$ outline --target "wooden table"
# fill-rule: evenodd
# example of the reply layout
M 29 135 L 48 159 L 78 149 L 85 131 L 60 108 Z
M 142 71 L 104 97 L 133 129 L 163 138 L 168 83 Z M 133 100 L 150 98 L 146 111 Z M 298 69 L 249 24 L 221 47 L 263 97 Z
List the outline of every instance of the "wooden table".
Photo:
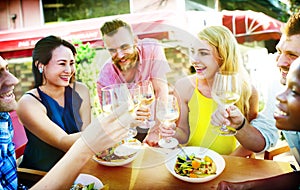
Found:
M 289 172 L 291 172 L 290 164 L 286 162 L 277 162 L 268 160 L 264 160 L 227 156 L 222 156 L 225 160 L 226 164 L 224 171 L 218 177 L 211 181 L 203 183 L 190 183 L 182 181 L 174 177 L 167 169 L 164 164 L 165 155 L 149 148 L 145 148 L 134 162 L 126 166 L 113 167 L 103 166 L 91 159 L 86 166 L 82 169 L 81 173 L 85 173 L 93 175 L 97 177 L 112 190 L 117 189 L 160 189 L 166 190 L 171 189 L 188 189 L 186 190 L 195 189 L 216 189 L 217 185 L 221 180 L 236 181 L 240 181 L 261 178 L 268 177 Z

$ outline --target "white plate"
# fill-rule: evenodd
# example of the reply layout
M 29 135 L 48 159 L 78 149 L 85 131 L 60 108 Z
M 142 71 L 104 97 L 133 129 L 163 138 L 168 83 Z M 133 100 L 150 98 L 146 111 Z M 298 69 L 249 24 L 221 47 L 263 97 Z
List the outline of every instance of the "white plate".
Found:
M 122 144 L 116 147 L 115 151 L 114 149 L 114 154 L 118 156 L 127 156 L 135 153 L 139 151 L 141 147 L 139 146 L 141 145 L 139 141 L 135 142 L 130 142 Z
M 131 156 L 125 159 L 121 159 L 110 161 L 106 161 L 97 157 L 95 154 L 93 157 L 93 159 L 100 164 L 107 166 L 122 166 L 128 164 L 134 160 L 135 160 L 139 153 L 142 148 L 141 143 L 139 140 L 135 139 L 130 139 L 126 141 L 125 141 L 114 146 L 115 147 L 108 149 L 110 150 L 110 154 L 116 156 L 126 156 L 130 155 Z M 98 153 L 99 156 L 102 153 Z
M 177 156 L 178 154 L 183 155 L 184 155 L 182 151 L 178 150 L 179 151 L 174 151 L 174 153 L 169 156 L 168 157 L 165 164 L 169 172 L 174 176 L 179 179 L 187 182 L 196 183 L 201 183 L 209 181 L 215 178 L 220 175 L 223 171 L 225 167 L 225 161 L 223 157 L 219 154 L 212 150 L 206 148 L 200 147 L 194 147 L 190 146 L 192 147 L 183 147 L 184 150 L 188 155 L 195 154 L 195 156 L 202 158 L 205 156 L 208 156 L 215 162 L 217 170 L 215 175 L 211 175 L 206 177 L 198 178 L 191 178 L 186 176 L 182 176 L 178 174 L 174 171 L 175 163 L 176 165 Z
M 75 184 L 76 184 L 80 183 L 84 185 L 88 185 L 92 183 L 94 183 L 94 189 L 100 189 L 104 187 L 102 182 L 96 177 L 88 174 L 85 174 L 81 173 L 76 179 L 74 183 Z

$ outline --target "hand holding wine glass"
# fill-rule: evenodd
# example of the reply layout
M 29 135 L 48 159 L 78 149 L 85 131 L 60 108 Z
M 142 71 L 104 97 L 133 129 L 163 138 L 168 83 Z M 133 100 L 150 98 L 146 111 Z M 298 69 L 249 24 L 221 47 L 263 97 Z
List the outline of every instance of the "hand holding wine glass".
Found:
M 109 86 L 112 90 L 112 108 L 114 109 L 120 105 L 127 103 L 128 107 L 128 111 L 132 112 L 132 113 L 137 109 L 140 104 L 140 90 L 138 85 L 132 84 L 122 83 L 120 84 L 116 84 Z M 129 130 L 128 134 L 128 138 L 131 138 L 137 135 L 137 131 L 135 127 L 130 127 Z
M 157 100 L 156 107 L 156 117 L 163 125 L 167 126 L 172 127 L 172 123 L 176 123 L 175 122 L 179 117 L 179 108 L 177 100 L 175 96 L 173 95 L 168 95 L 167 98 L 161 97 L 160 96 Z M 172 137 L 167 137 L 169 138 L 164 138 L 160 139 L 158 143 L 160 147 L 165 148 L 174 148 L 179 144 L 177 139 Z
M 226 109 L 231 105 L 232 105 L 238 101 L 240 97 L 240 89 L 239 78 L 237 73 L 225 72 L 217 72 L 215 76 L 212 88 L 212 97 L 218 104 L 222 106 Z M 220 135 L 234 135 L 236 134 L 236 130 L 223 124 L 222 126 L 218 131 Z
M 140 89 L 138 85 L 129 83 L 123 83 L 119 84 L 115 84 L 107 86 L 101 89 L 101 94 L 102 100 L 101 98 L 102 111 L 107 115 L 113 115 L 117 116 L 118 124 L 122 126 L 127 129 L 128 129 L 127 134 L 127 140 L 136 137 L 137 133 L 135 122 L 125 122 L 129 115 L 136 120 L 136 116 L 135 112 L 138 108 L 140 104 Z M 118 156 L 123 156 L 129 152 L 127 151 L 124 152 L 124 146 L 117 146 L 114 150 L 114 154 Z M 127 118 L 118 117 L 120 108 L 127 109 Z

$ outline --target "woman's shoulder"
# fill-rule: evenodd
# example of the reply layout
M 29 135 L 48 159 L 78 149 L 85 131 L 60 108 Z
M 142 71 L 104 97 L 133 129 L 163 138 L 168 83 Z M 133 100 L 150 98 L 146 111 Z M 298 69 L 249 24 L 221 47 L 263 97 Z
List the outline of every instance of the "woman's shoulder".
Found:
M 28 91 L 24 94 L 23 95 L 18 101 L 18 109 L 20 109 L 25 108 L 23 109 L 28 110 L 28 107 L 32 108 L 34 106 L 40 106 L 41 104 L 41 100 L 38 92 L 36 88 L 35 88 L 33 89 L 32 89 Z
M 175 83 L 175 87 L 183 88 L 187 89 L 185 88 L 194 88 L 195 86 L 195 79 L 196 81 L 195 75 L 188 75 L 190 76 L 186 76 L 180 79 Z
M 23 94 L 19 101 L 23 100 L 24 99 L 28 100 L 34 98 L 39 98 L 39 94 L 37 90 L 37 88 L 36 88 L 29 90 Z
M 191 75 L 184 77 L 178 80 L 175 84 L 175 88 L 180 95 L 181 93 L 181 98 L 186 97 L 186 99 L 189 99 L 194 91 L 195 85 L 195 81 L 196 79 L 194 75 Z
M 78 81 L 74 81 L 76 82 L 70 84 L 69 86 L 77 91 L 77 90 L 81 91 L 85 91 L 89 89 L 88 88 L 86 84 Z
M 38 94 L 38 92 L 37 88 L 33 88 L 33 89 L 27 91 L 25 94 L 31 93 L 34 94 Z
M 74 81 L 76 82 L 70 84 L 70 87 L 74 89 L 75 89 L 75 90 L 81 97 L 83 94 L 88 95 L 89 95 L 89 89 L 86 84 L 78 81 Z

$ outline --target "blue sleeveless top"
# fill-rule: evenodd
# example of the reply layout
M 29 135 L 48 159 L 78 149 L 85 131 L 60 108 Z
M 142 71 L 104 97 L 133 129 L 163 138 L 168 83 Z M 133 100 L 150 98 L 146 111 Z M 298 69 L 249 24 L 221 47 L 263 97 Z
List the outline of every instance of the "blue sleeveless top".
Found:
M 41 99 L 37 98 L 34 94 L 28 93 L 34 97 L 42 103 L 46 107 L 47 111 L 47 116 L 67 133 L 70 134 L 75 133 L 80 131 L 83 123 L 80 117 L 79 113 L 79 109 L 81 105 L 82 100 L 78 93 L 73 89 L 69 85 L 65 89 L 65 104 L 63 108 L 52 98 L 37 88 L 40 98 Z M 33 134 L 25 128 L 26 133 L 28 140 L 24 153 L 23 159 L 19 167 L 26 168 L 35 169 L 45 171 L 49 171 L 62 157 L 66 153 L 46 143 Z

